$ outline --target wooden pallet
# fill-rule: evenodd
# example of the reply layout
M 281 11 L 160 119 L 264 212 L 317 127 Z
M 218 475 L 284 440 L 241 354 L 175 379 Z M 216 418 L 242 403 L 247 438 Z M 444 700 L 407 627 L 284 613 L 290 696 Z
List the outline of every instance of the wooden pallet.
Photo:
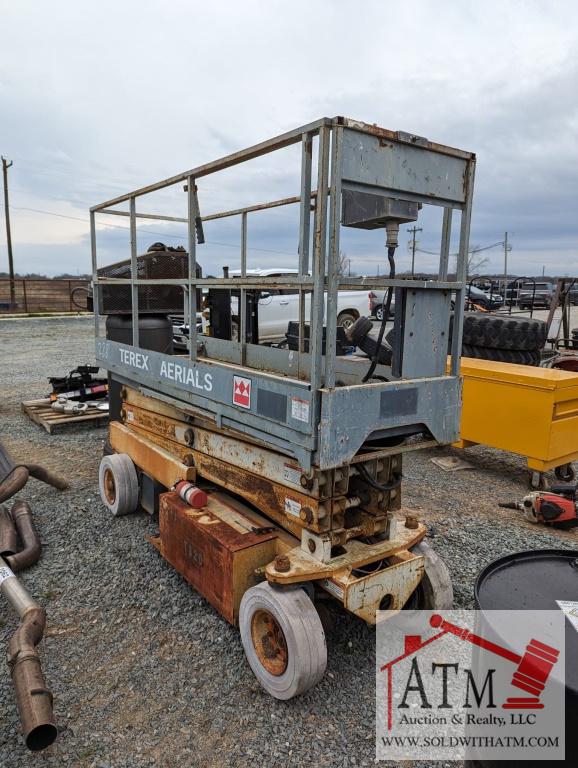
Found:
M 87 413 L 77 415 L 68 413 L 63 413 L 52 410 L 50 398 L 26 401 L 21 403 L 21 409 L 33 421 L 43 427 L 50 434 L 53 432 L 71 425 L 87 422 L 95 426 L 100 426 L 108 421 L 109 413 L 90 408 Z

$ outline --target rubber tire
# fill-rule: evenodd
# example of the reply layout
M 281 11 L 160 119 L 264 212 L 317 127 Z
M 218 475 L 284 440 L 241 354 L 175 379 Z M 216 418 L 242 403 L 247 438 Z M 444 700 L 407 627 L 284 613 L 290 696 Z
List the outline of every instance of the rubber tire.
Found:
M 542 350 L 546 342 L 547 332 L 546 323 L 537 319 L 523 318 L 495 315 L 479 312 L 471 312 L 464 315 L 463 335 L 462 340 L 464 344 L 474 346 L 504 350 L 531 351 Z
M 368 334 L 373 328 L 373 322 L 368 318 L 363 316 L 358 318 L 355 322 L 347 331 L 347 336 L 354 345 L 358 346 L 366 338 Z
M 555 468 L 554 471 L 555 477 L 559 480 L 563 482 L 571 482 L 575 481 L 576 477 L 576 473 L 573 464 L 569 463 Z
M 515 350 L 507 350 L 462 344 L 462 356 L 478 359 L 482 359 L 514 364 L 518 364 L 532 366 L 539 366 L 541 361 L 540 350 L 529 351 Z
M 534 366 L 539 366 L 541 362 L 541 355 L 539 350 L 532 351 L 514 350 L 507 350 L 471 345 L 462 343 L 462 356 L 477 359 L 483 359 L 507 363 Z M 395 341 L 395 331 L 393 328 L 385 335 L 385 342 L 393 348 Z M 448 353 L 450 352 L 451 346 L 451 341 L 448 347 Z
M 383 305 L 379 305 L 375 310 L 374 314 L 378 322 L 381 322 L 383 318 L 384 307 Z
M 239 622 L 242 643 L 250 666 L 261 686 L 273 697 L 280 700 L 288 700 L 303 693 L 318 683 L 324 675 L 327 663 L 327 648 L 322 623 L 313 603 L 305 591 L 299 587 L 293 588 L 275 588 L 267 582 L 263 582 L 245 591 L 240 605 Z M 272 613 L 284 634 L 288 652 L 288 664 L 284 672 L 278 676 L 272 675 L 263 667 L 256 654 L 251 635 L 251 623 L 253 615 L 259 610 L 265 610 Z
M 549 485 L 546 475 L 544 473 L 537 471 L 530 471 L 528 478 L 529 486 L 532 490 L 536 490 L 543 491 L 548 489 Z
M 351 312 L 343 311 L 337 317 L 337 326 L 341 325 L 347 331 L 355 322 L 359 318 Z M 349 324 L 344 325 L 346 321 Z
M 102 502 L 114 516 L 122 516 L 135 511 L 138 505 L 139 497 L 139 488 L 137 472 L 134 464 L 127 454 L 112 453 L 114 454 L 102 456 L 99 469 L 99 489 Z M 112 474 L 115 488 L 115 495 L 114 502 L 110 502 L 105 493 L 105 474 L 107 470 Z
M 425 610 L 448 610 L 452 608 L 454 596 L 450 573 L 445 563 L 433 548 L 427 542 L 423 541 L 410 551 L 415 554 L 424 556 L 425 564 L 425 574 L 417 589 L 410 598 L 406 606 L 407 608 Z

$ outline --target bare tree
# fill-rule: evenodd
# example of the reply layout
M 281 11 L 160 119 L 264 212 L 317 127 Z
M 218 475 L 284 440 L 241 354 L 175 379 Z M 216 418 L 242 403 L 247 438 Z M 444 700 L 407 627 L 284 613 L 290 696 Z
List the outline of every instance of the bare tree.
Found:
M 338 272 L 338 276 L 355 276 L 356 273 L 351 271 L 351 260 L 344 251 L 340 251 L 339 257 Z
M 468 252 L 467 267 L 467 277 L 475 276 L 480 273 L 478 272 L 489 264 L 489 257 L 482 255 L 479 244 L 471 248 Z M 457 267 L 457 254 L 452 254 L 453 259 L 454 271 Z
M 489 257 L 481 254 L 479 250 L 480 246 L 476 245 L 468 252 L 467 273 L 468 276 L 472 276 L 478 272 L 489 264 Z

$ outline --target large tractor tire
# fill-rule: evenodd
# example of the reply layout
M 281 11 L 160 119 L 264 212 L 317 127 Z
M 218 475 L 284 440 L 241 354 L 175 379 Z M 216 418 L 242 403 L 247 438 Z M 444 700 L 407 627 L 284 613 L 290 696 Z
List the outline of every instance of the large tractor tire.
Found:
M 541 359 L 539 350 L 532 351 L 510 350 L 477 346 L 466 344 L 462 344 L 462 356 L 472 358 L 489 360 L 506 363 L 534 366 L 539 366 Z
M 546 323 L 540 320 L 527 318 L 495 315 L 479 312 L 465 313 L 462 341 L 464 345 L 503 350 L 528 351 L 534 351 L 541 350 L 545 345 L 547 333 Z

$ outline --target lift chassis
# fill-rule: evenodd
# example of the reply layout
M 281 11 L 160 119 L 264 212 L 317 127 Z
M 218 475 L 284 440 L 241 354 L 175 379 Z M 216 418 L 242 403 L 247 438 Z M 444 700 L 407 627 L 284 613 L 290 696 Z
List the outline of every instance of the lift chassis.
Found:
M 443 563 L 424 540 L 426 527 L 400 503 L 403 453 L 458 439 L 461 390 L 459 372 L 464 295 L 475 156 L 416 136 L 341 118 L 325 118 L 250 148 L 91 208 L 94 302 L 97 362 L 109 371 L 121 405 L 109 428 L 109 448 L 100 468 L 101 497 L 115 515 L 141 508 L 159 515 L 160 535 L 151 542 L 231 623 L 238 625 L 249 663 L 265 690 L 283 700 L 304 692 L 322 677 L 326 662 L 325 633 L 317 609 L 323 596 L 337 599 L 348 610 L 372 624 L 378 610 L 395 611 L 405 607 L 448 607 L 452 599 L 451 581 Z M 203 178 L 290 147 L 300 151 L 300 195 L 202 216 Z M 367 288 L 387 290 L 389 306 L 395 296 L 394 331 L 387 357 L 337 354 L 337 292 Z M 300 206 L 297 263 L 295 274 L 256 278 L 248 268 L 248 215 L 288 205 Z M 396 278 L 394 257 L 399 225 L 416 219 L 423 204 L 441 207 L 443 214 L 438 279 Z M 152 287 L 181 290 L 183 314 L 190 330 L 187 355 L 174 355 L 140 345 L 141 296 Z M 137 219 L 167 220 L 188 225 L 187 274 L 173 277 L 144 276 L 137 252 Z M 386 230 L 390 274 L 380 278 L 344 277 L 340 270 L 340 238 L 343 228 Z M 202 278 L 196 260 L 209 222 L 234 216 L 241 217 L 240 275 Z M 259 344 L 258 297 L 272 291 L 299 293 L 299 337 L 297 350 Z M 103 214 L 129 217 L 131 238 L 130 277 L 111 277 L 98 267 L 96 217 Z M 103 335 L 101 310 L 114 290 L 129 291 L 132 343 L 120 342 Z M 137 212 L 136 201 L 165 188 L 185 184 L 188 215 L 183 217 Z M 447 277 L 453 210 L 461 213 L 456 279 Z M 183 480 L 207 490 L 207 499 L 201 508 L 192 507 L 174 487 Z M 202 291 L 207 292 L 211 330 L 201 333 L 195 320 Z M 230 316 L 234 296 L 238 332 L 233 335 Z

